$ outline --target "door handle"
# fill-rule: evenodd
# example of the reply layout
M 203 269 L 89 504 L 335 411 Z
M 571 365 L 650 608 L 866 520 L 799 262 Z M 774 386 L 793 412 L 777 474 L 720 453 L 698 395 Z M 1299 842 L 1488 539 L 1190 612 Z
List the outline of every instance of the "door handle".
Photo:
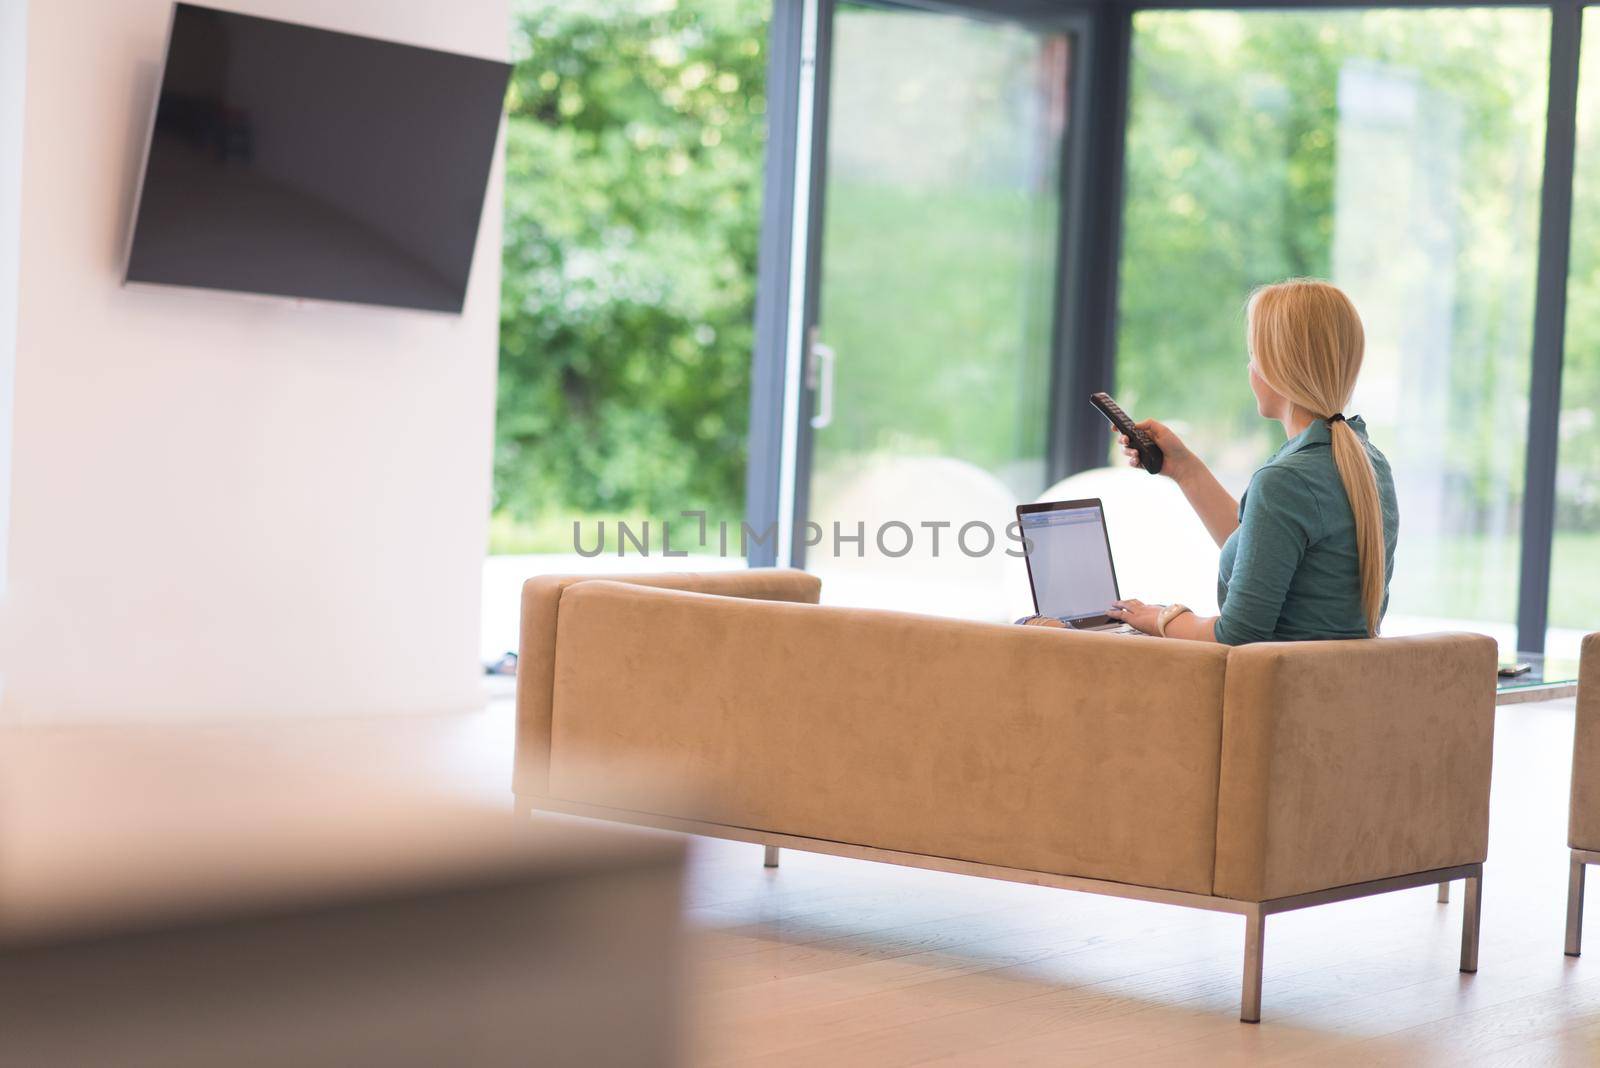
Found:
M 821 429 L 830 425 L 833 419 L 834 397 L 834 378 L 836 354 L 833 348 L 817 339 L 815 326 L 810 332 L 810 343 L 807 351 L 806 386 L 817 394 L 816 409 L 810 419 L 810 426 L 814 429 Z

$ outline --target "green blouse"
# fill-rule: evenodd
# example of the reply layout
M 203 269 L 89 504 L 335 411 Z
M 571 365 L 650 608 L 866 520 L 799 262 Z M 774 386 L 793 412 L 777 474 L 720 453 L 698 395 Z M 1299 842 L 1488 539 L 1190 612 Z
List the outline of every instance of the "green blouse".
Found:
M 1220 615 L 1215 626 L 1215 640 L 1228 646 L 1255 642 L 1367 637 L 1361 602 L 1358 561 L 1353 514 L 1331 453 L 1330 427 L 1317 419 L 1305 431 L 1285 443 L 1268 463 L 1255 472 L 1240 503 L 1239 526 L 1222 546 L 1218 584 Z M 1369 443 L 1364 422 L 1356 416 L 1347 420 L 1364 444 L 1375 468 L 1383 516 L 1385 551 L 1385 609 L 1398 532 L 1398 511 L 1392 475 L 1386 457 Z

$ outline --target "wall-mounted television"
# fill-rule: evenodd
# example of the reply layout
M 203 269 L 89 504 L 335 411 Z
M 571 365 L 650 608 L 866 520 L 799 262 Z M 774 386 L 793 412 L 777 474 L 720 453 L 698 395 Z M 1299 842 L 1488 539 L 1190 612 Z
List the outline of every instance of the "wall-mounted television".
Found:
M 462 309 L 510 68 L 506 63 L 180 3 L 175 5 L 164 68 L 135 209 L 124 280 L 129 281 L 458 312 Z

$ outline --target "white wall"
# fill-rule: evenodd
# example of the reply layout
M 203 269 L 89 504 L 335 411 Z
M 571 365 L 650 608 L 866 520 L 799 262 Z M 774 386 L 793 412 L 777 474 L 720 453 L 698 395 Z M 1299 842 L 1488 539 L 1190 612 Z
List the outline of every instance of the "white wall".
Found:
M 26 62 L 26 26 L 27 0 L 0 0 L 0 604 L 5 594 L 10 498 L 11 442 L 5 431 L 11 424 L 17 313 L 17 276 L 20 247 L 22 134 Z M 3 662 L 0 662 L 0 697 L 4 689 Z
M 0 719 L 41 721 L 375 713 L 461 709 L 479 703 L 478 612 L 489 493 L 497 343 L 500 171 L 492 179 L 464 315 L 456 316 L 119 285 L 126 227 L 171 7 L 170 0 L 34 0 L 29 6 L 12 465 L 8 587 L 0 604 Z M 208 0 L 215 6 L 494 58 L 508 54 L 508 0 Z

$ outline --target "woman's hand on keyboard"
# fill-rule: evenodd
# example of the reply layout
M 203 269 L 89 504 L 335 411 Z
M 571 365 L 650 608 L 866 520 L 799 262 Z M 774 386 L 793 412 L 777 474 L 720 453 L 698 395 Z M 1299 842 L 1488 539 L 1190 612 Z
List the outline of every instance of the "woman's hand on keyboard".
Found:
M 1148 605 L 1137 599 L 1117 600 L 1108 611 L 1108 615 L 1146 634 L 1158 635 L 1157 620 L 1165 605 Z

